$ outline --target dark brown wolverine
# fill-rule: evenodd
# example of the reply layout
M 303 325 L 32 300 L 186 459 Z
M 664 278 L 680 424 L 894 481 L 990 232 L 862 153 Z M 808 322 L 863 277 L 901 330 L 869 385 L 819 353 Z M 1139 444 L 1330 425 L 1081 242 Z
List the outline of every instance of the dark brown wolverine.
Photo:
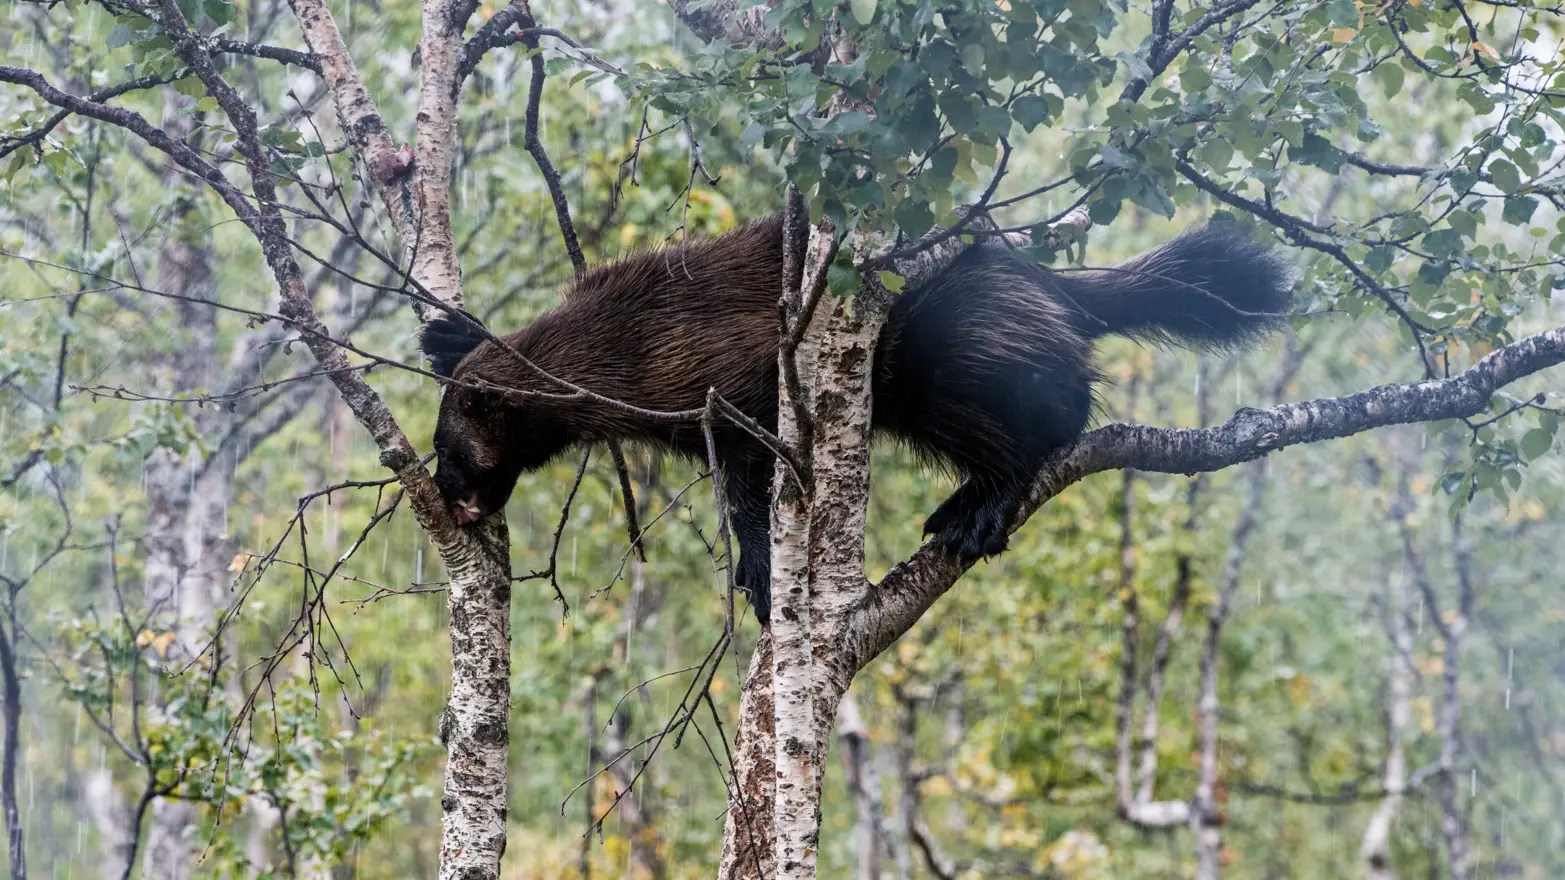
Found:
M 1229 223 L 1212 223 L 1115 269 L 1063 274 L 1025 262 L 1000 242 L 971 246 L 935 279 L 896 298 L 879 343 L 873 389 L 873 425 L 961 475 L 966 481 L 927 519 L 924 530 L 966 560 L 1005 550 L 1009 527 L 1042 460 L 1083 432 L 1093 408 L 1093 339 L 1106 333 L 1215 349 L 1243 343 L 1277 325 L 1290 300 L 1288 273 L 1274 252 Z M 504 340 L 541 369 L 597 394 L 650 411 L 701 409 L 710 387 L 772 431 L 776 427 L 778 308 L 782 253 L 782 221 L 774 216 L 712 239 L 628 257 L 575 280 L 559 306 Z M 471 326 L 444 317 L 426 325 L 421 345 L 438 375 L 542 394 L 510 395 L 453 384 L 443 394 L 434 443 L 439 460 L 435 481 L 460 522 L 470 522 L 502 508 L 521 472 L 537 469 L 572 446 L 615 439 L 646 441 L 698 459 L 706 458 L 699 425 L 660 422 L 591 400 L 569 399 Z M 763 625 L 769 620 L 769 498 L 774 456 L 751 435 L 719 419 L 714 438 L 741 553 L 736 582 L 747 589 Z

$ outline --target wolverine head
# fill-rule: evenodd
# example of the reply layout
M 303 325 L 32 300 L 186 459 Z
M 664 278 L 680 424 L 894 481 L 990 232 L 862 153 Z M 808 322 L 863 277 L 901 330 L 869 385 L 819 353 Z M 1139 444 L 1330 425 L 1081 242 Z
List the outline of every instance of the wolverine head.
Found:
M 451 380 L 443 392 L 433 443 L 438 462 L 434 480 L 458 524 L 473 523 L 503 508 L 521 473 L 541 467 L 568 445 L 563 435 L 544 414 L 520 395 L 506 392 L 515 388 L 514 377 L 523 370 L 512 355 L 487 340 L 480 323 L 468 315 L 465 321 L 443 317 L 426 323 L 420 342 L 435 374 Z

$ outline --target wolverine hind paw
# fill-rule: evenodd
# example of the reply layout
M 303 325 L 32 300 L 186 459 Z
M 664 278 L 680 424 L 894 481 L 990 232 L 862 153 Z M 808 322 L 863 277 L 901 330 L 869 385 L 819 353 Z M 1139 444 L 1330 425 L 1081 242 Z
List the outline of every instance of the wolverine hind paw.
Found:
M 967 482 L 934 511 L 926 521 L 923 528 L 924 534 L 934 536 L 938 541 L 964 561 L 997 555 L 1007 548 L 1010 525 L 1020 501 L 1011 493 L 997 493 Z

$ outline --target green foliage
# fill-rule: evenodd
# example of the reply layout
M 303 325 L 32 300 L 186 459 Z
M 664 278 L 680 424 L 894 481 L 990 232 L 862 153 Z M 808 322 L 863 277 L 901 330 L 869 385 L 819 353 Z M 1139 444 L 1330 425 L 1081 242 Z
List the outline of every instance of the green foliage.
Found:
M 264 693 L 269 712 L 236 729 L 235 706 L 228 700 L 229 674 L 211 671 L 207 657 L 191 665 L 174 659 L 175 632 L 135 631 L 128 616 L 117 619 L 74 618 L 54 627 L 60 642 L 50 681 L 136 760 L 125 784 L 133 791 L 145 790 L 199 804 L 203 825 L 228 825 L 241 821 L 254 800 L 279 817 L 271 831 L 297 864 L 342 864 L 358 848 L 390 824 L 409 821 L 408 804 L 431 797 L 431 790 L 412 773 L 418 759 L 432 752 L 435 744 L 387 737 L 379 731 L 357 732 L 350 727 L 334 729 L 308 680 L 290 679 Z M 284 876 L 280 867 L 253 863 L 237 835 L 217 834 L 204 864 L 207 877 Z

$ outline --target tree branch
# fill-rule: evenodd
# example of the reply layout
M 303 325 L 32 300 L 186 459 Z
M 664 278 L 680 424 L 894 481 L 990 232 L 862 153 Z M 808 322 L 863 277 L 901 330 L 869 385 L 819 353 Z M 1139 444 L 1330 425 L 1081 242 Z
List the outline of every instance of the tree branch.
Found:
M 1496 389 L 1565 361 L 1565 329 L 1564 325 L 1493 351 L 1471 368 L 1448 379 L 1385 385 L 1344 397 L 1285 404 L 1262 410 L 1240 408 L 1225 424 L 1210 429 L 1174 429 L 1118 424 L 1091 431 L 1052 457 L 1037 477 L 1028 504 L 1024 506 L 1012 528 L 1020 526 L 1037 508 L 1089 474 L 1129 467 L 1144 471 L 1184 474 L 1223 469 L 1286 447 L 1344 437 L 1390 425 L 1467 417 L 1482 411 Z M 856 621 L 844 630 L 845 649 L 861 660 L 875 656 L 903 633 L 960 577 L 966 567 L 931 541 L 885 576 L 856 612 Z

